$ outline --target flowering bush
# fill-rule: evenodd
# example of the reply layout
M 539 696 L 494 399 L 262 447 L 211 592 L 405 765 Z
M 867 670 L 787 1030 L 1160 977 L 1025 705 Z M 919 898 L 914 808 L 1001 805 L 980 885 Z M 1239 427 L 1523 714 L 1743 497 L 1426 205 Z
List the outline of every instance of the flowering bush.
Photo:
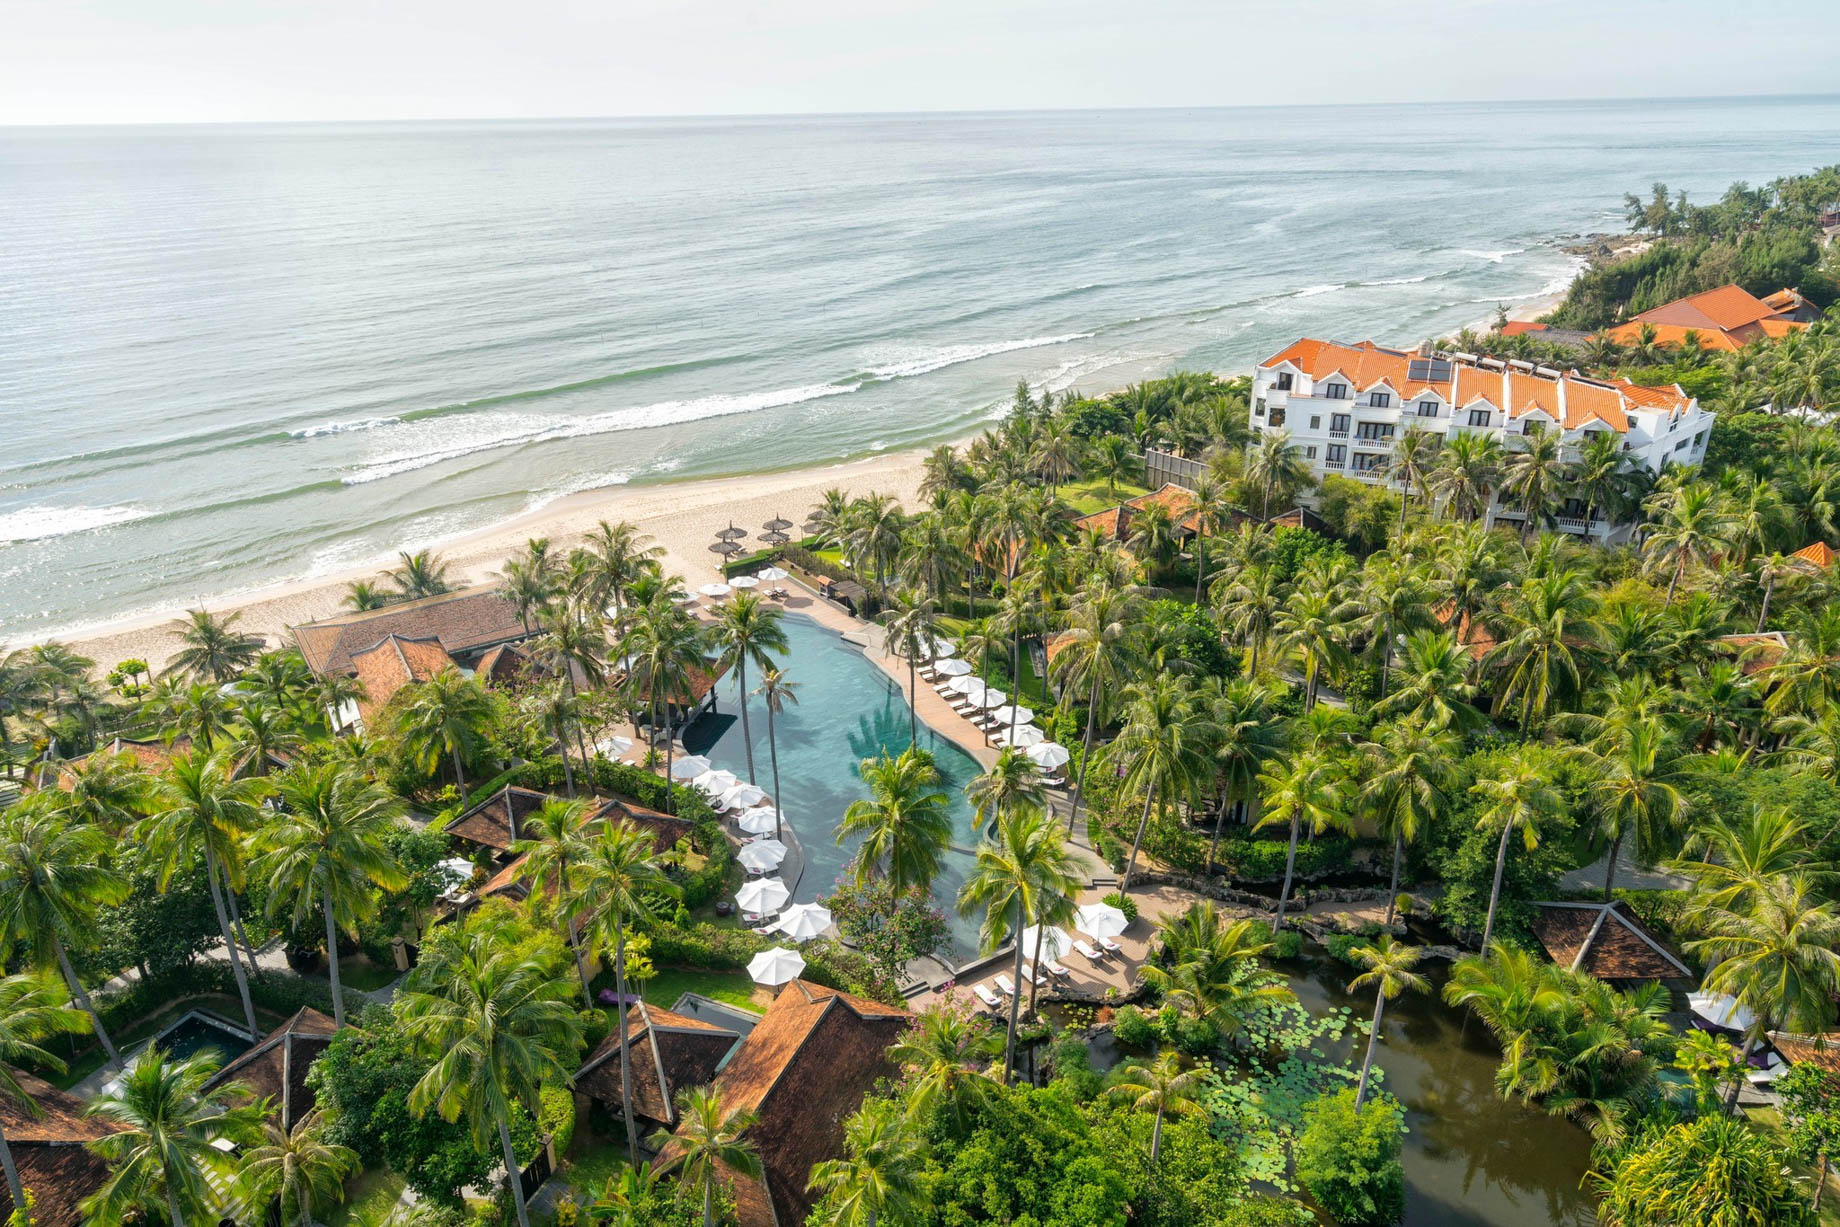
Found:
M 873 962 L 886 978 L 898 981 L 908 961 L 936 953 L 945 943 L 949 930 L 945 914 L 933 905 L 928 895 L 917 888 L 896 893 L 883 879 L 872 879 L 860 884 L 848 879 L 840 879 L 834 893 L 826 901 L 841 934 Z

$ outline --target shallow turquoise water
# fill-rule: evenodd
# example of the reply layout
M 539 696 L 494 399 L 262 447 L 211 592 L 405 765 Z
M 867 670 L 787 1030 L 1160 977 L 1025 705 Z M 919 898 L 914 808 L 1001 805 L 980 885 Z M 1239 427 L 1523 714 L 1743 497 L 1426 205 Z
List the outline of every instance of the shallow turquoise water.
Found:
M 795 831 L 804 853 L 804 868 L 795 890 L 795 901 L 809 901 L 832 891 L 854 848 L 836 844 L 836 827 L 851 802 L 869 795 L 857 772 L 861 760 L 886 752 L 898 753 L 909 744 L 909 716 L 905 693 L 856 647 L 807 618 L 789 614 L 784 622 L 790 647 L 780 667 L 798 686 L 798 702 L 775 717 L 783 818 Z M 956 846 L 934 887 L 934 898 L 952 920 L 959 955 L 969 954 L 976 943 L 976 922 L 958 919 L 953 905 L 971 861 L 967 850 L 975 845 L 971 812 L 963 791 L 981 769 L 964 749 L 920 722 L 919 744 L 934 754 L 957 827 Z M 745 780 L 748 776 L 739 706 L 739 686 L 732 672 L 721 685 L 718 716 L 706 717 L 686 740 L 691 749 Z M 771 795 L 773 788 L 765 709 L 759 697 L 752 697 L 750 710 L 757 783 Z M 759 678 L 750 670 L 748 687 L 757 688 Z

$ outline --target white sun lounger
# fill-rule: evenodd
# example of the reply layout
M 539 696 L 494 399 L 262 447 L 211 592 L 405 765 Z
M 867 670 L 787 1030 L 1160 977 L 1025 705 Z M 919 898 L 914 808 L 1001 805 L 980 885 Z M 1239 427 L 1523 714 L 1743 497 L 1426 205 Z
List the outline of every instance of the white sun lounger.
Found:
M 1040 985 L 1042 973 L 1037 967 L 1025 963 L 1022 969 L 1022 974 L 1025 981 L 1032 985 Z
M 1051 976 L 1057 979 L 1070 979 L 1070 972 L 1062 965 L 1054 961 L 1048 961 L 1040 966 Z
M 1102 953 L 1082 939 L 1075 939 L 1072 944 L 1073 948 L 1089 960 L 1095 962 L 1101 961 L 1104 957 Z
M 1102 937 L 1097 939 L 1099 946 L 1106 952 L 1110 954 L 1122 954 L 1122 949 L 1114 939 Z
M 1003 1009 L 1003 999 L 997 994 L 982 984 L 974 985 L 973 991 L 980 1002 L 993 1011 Z
M 993 981 L 998 991 L 1005 997 L 1012 997 L 1016 995 L 1016 987 L 1007 974 L 998 974 Z

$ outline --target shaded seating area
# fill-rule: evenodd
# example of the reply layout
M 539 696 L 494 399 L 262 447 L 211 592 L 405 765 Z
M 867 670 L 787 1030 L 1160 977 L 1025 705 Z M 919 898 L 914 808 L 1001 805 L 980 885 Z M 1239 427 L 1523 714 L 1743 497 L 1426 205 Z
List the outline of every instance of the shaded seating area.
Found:
M 711 1083 L 725 1060 L 743 1040 L 739 1031 L 641 1002 L 627 1013 L 625 1026 L 632 1081 L 633 1109 L 641 1141 L 657 1129 L 674 1129 L 677 1123 L 675 1099 L 679 1090 Z M 619 1033 L 608 1035 L 584 1061 L 572 1079 L 575 1092 L 604 1110 L 617 1122 L 622 1119 Z

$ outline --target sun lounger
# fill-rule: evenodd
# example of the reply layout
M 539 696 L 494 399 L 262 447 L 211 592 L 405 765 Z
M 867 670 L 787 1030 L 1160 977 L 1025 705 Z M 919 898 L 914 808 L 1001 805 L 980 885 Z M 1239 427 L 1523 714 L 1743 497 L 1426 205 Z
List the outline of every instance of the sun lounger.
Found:
M 1123 950 L 1114 939 L 1103 937 L 1097 939 L 1099 945 L 1106 953 L 1121 955 Z
M 1016 995 L 1016 987 L 1007 974 L 998 974 L 993 981 L 998 991 L 1005 997 L 1012 997 Z
M 1065 967 L 1057 962 L 1050 960 L 1041 965 L 1049 975 L 1057 979 L 1070 979 L 1070 973 Z
M 1025 963 L 1022 969 L 1023 978 L 1030 984 L 1040 986 L 1044 973 L 1035 966 Z
M 973 990 L 980 1002 L 993 1011 L 1003 1009 L 1003 1000 L 999 995 L 983 985 L 979 984 L 974 986 Z
M 1072 944 L 1073 949 L 1091 961 L 1096 963 L 1103 959 L 1103 954 L 1082 939 L 1075 939 Z

